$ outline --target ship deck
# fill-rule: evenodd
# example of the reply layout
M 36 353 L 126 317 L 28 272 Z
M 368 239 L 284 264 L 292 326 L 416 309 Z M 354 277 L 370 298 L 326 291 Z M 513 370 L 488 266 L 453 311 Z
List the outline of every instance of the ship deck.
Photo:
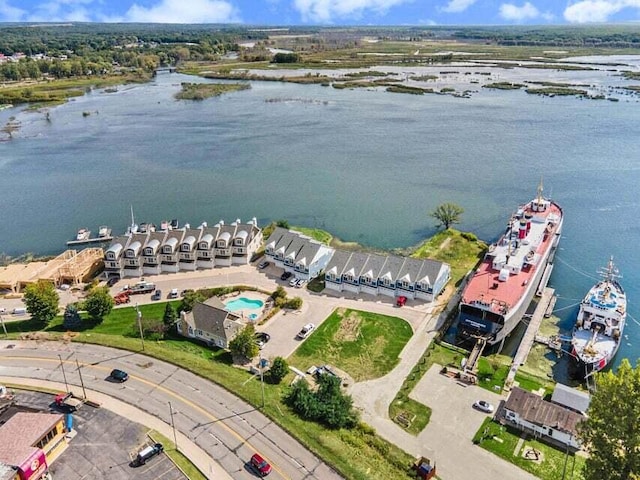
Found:
M 603 357 L 609 359 L 613 354 L 618 343 L 611 337 L 599 333 L 595 334 L 590 330 L 578 329 L 574 331 L 572 344 L 578 357 L 586 363 L 592 363 L 600 361 Z
M 514 307 L 520 299 L 524 297 L 529 288 L 535 288 L 531 283 L 539 269 L 544 269 L 546 265 L 542 260 L 550 249 L 562 220 L 562 212 L 556 204 L 552 203 L 543 220 L 532 224 L 531 230 L 525 239 L 528 243 L 522 246 L 516 251 L 510 252 L 512 256 L 506 256 L 503 247 L 498 247 L 502 251 L 497 251 L 487 255 L 478 268 L 464 290 L 462 301 L 468 304 L 480 302 L 486 305 L 492 305 L 492 310 L 501 314 L 500 305 L 506 305 L 508 310 Z M 535 259 L 525 268 L 520 269 L 517 273 L 511 273 L 506 281 L 499 280 L 500 271 L 493 268 L 493 257 L 501 255 L 507 260 L 509 266 L 524 263 L 526 254 L 535 248 Z M 546 219 L 555 214 L 556 224 L 551 232 L 545 236 L 544 231 L 547 225 Z

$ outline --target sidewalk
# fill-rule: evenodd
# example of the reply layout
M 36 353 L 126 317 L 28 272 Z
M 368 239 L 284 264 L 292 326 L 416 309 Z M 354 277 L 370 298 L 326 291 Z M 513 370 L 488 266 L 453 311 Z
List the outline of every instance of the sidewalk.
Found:
M 88 399 L 100 403 L 101 408 L 105 408 L 133 422 L 139 423 L 150 429 L 156 430 L 169 439 L 173 439 L 173 432 L 172 427 L 153 416 L 131 405 L 99 392 L 86 389 Z M 180 452 L 188 458 L 208 479 L 214 479 L 233 480 L 226 471 L 212 459 L 205 452 L 182 433 L 177 431 L 176 435 Z M 0 383 L 7 384 L 19 384 L 35 389 L 43 388 L 61 391 L 65 391 L 65 385 L 61 383 L 36 379 L 13 377 L 0 377 Z

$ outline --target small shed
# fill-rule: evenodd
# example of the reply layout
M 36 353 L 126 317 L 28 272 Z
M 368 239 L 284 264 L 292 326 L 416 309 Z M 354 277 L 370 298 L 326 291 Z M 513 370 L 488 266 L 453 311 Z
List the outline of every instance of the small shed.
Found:
M 587 393 L 560 383 L 557 383 L 551 398 L 552 402 L 566 407 L 578 413 L 584 414 L 588 409 L 590 402 L 590 395 Z

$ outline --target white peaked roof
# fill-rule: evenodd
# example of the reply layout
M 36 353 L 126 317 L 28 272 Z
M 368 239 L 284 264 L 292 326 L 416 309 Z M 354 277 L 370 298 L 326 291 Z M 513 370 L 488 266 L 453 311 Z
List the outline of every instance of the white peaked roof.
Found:
M 119 256 L 120 253 L 123 249 L 123 245 L 119 243 L 116 243 L 112 245 L 107 249 L 107 252 L 111 252 L 114 253 L 115 256 Z
M 173 249 L 175 249 L 175 248 L 178 243 L 178 239 L 175 237 L 171 237 L 165 241 L 165 246 L 169 246 Z
M 226 242 L 228 242 L 231 237 L 231 235 L 228 231 L 224 231 L 218 238 L 218 240 L 222 240 Z
M 153 240 L 149 241 L 145 248 L 151 248 L 154 253 L 156 252 L 160 244 L 160 241 L 157 239 L 151 239 Z
M 129 245 L 130 246 L 126 249 L 132 251 L 136 254 L 139 252 L 142 245 L 139 241 L 136 241 Z
M 207 233 L 201 238 L 201 242 L 204 242 L 210 245 L 214 238 L 212 234 Z
M 241 238 L 245 241 L 248 236 L 248 231 L 244 230 L 237 231 L 236 238 Z
M 194 236 L 190 235 L 183 240 L 183 244 L 189 244 L 187 245 L 192 246 L 194 245 L 196 240 Z

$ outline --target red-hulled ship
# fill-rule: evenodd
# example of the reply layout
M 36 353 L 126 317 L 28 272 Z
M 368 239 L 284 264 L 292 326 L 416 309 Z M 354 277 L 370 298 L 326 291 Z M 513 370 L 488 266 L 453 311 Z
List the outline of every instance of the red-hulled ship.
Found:
M 545 287 L 551 272 L 553 259 L 560 238 L 563 220 L 563 212 L 559 205 L 543 196 L 542 182 L 538 188 L 537 197 L 525 205 L 521 205 L 511 218 L 504 233 L 496 244 L 491 245 L 485 257 L 464 289 L 459 307 L 458 332 L 464 338 L 484 338 L 490 346 L 501 342 L 513 331 L 526 311 L 534 295 Z

